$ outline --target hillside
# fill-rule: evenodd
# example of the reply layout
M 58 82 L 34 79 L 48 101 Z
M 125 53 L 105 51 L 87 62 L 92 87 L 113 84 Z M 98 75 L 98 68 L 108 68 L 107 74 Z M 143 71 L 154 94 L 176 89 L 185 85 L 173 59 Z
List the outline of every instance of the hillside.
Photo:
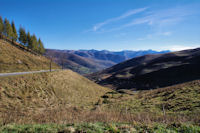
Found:
M 36 74 L 24 75 L 23 76 L 1 77 L 0 82 L 1 86 L 0 91 L 0 124 L 5 125 L 4 128 L 0 126 L 0 130 L 4 130 L 9 129 L 13 131 L 16 124 L 39 124 L 56 123 L 57 125 L 61 124 L 78 123 L 91 123 L 95 124 L 95 122 L 111 123 L 133 123 L 135 127 L 139 126 L 137 130 L 146 128 L 142 126 L 149 126 L 150 130 L 157 123 L 170 128 L 166 125 L 176 125 L 177 122 L 183 124 L 185 123 L 190 124 L 198 124 L 199 120 L 200 86 L 200 81 L 198 80 L 164 88 L 160 88 L 153 90 L 139 91 L 135 92 L 127 90 L 123 90 L 113 91 L 110 89 L 102 87 L 75 73 L 70 70 L 63 71 L 60 71 Z M 87 125 L 83 127 L 79 127 L 80 130 L 85 127 L 88 131 Z M 14 130 L 26 130 L 22 127 Z M 41 131 L 47 127 L 39 127 Z M 10 123 L 16 123 L 12 127 Z M 74 128 L 75 124 L 69 124 Z M 163 117 L 163 109 L 165 113 Z
M 50 60 L 43 56 L 39 55 L 35 55 L 29 52 L 16 47 L 6 41 L 0 39 L 0 71 L 1 73 L 6 72 L 26 71 L 38 70 L 42 70 L 49 69 L 50 64 Z M 52 63 L 52 68 L 55 69 L 60 68 L 54 63 Z
M 108 86 L 118 89 L 150 89 L 168 86 L 189 81 L 195 80 L 200 78 L 200 48 L 194 49 L 168 53 L 164 54 L 150 55 L 141 56 L 118 64 L 110 68 L 104 70 L 100 72 L 92 74 L 88 76 L 91 79 L 95 80 L 97 83 Z
M 110 92 L 104 95 L 104 100 L 98 103 L 99 107 L 105 110 L 111 110 L 109 109 L 118 110 L 126 110 L 133 113 L 138 112 L 145 112 L 152 113 L 163 114 L 163 110 L 164 112 L 169 114 L 173 114 L 177 113 L 178 114 L 182 114 L 195 115 L 195 114 L 199 116 L 200 108 L 200 80 L 195 80 L 193 81 L 187 82 L 180 84 L 163 88 L 154 89 L 154 90 L 133 91 L 122 89 L 123 90 L 118 90 L 119 93 L 114 92 L 110 93 Z
M 47 49 L 46 51 L 46 55 L 51 56 L 54 58 L 55 62 L 56 62 L 61 65 L 65 68 L 68 68 L 72 70 L 81 74 L 86 74 L 96 72 L 101 70 L 112 66 L 116 64 L 135 57 L 148 54 L 152 54 L 165 53 L 170 51 L 163 51 L 159 52 L 151 50 L 141 51 L 123 51 L 115 52 L 104 50 L 100 51 L 96 50 L 61 50 Z
M 100 86 L 79 75 L 75 73 L 70 70 L 66 70 L 64 71 L 59 71 L 51 72 L 36 74 L 31 74 L 19 76 L 1 77 L 0 78 L 0 116 L 6 113 L 6 114 L 13 113 L 13 115 L 19 115 L 22 113 L 35 112 L 35 114 L 39 113 L 43 110 L 51 110 L 59 108 L 68 107 L 78 107 L 84 109 L 91 108 L 99 99 L 103 95 L 107 92 L 112 90 Z

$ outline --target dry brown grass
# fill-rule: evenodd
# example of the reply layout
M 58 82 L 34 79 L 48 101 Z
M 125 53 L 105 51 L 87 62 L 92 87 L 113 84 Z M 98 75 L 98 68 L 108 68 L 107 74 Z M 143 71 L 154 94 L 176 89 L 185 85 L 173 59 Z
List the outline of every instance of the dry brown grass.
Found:
M 195 112 L 200 111 L 200 80 L 194 80 L 196 81 L 187 82 L 182 84 L 178 84 L 176 85 L 163 88 L 160 88 L 152 90 L 146 91 L 142 91 L 135 97 L 144 103 L 150 103 L 156 105 L 157 103 L 157 107 L 162 106 L 162 105 L 166 107 L 164 108 L 169 111 L 169 110 L 175 112 Z
M 1 73 L 6 72 L 10 72 L 25 71 L 38 70 L 42 70 L 49 69 L 50 60 L 43 56 L 39 55 L 35 55 L 27 51 L 25 51 L 14 46 L 9 43 L 8 42 L 1 39 L 0 40 L 0 71 Z M 59 66 L 54 63 L 52 63 L 52 68 L 55 69 L 59 68 Z
M 14 110 L 19 109 L 24 110 L 28 109 L 29 110 L 39 110 L 47 108 L 54 108 L 60 105 L 76 106 L 86 108 L 92 108 L 95 103 L 99 100 L 99 98 L 107 92 L 112 90 L 102 87 L 83 77 L 78 74 L 73 72 L 70 70 L 66 70 L 64 71 L 59 71 L 43 73 L 24 75 L 19 76 L 3 77 L 0 78 L 0 113 L 9 110 Z
M 60 108 L 52 109 L 46 109 L 40 112 L 35 113 L 31 112 L 27 112 L 10 111 L 4 114 L 1 114 L 1 124 L 8 124 L 12 123 L 19 124 L 39 124 L 54 123 L 59 124 L 80 123 L 94 123 L 98 122 L 113 123 L 122 123 L 139 124 L 150 125 L 156 123 L 161 123 L 166 124 L 177 123 L 200 124 L 200 114 L 184 115 L 186 114 L 172 114 L 160 115 L 160 114 L 144 112 L 136 113 L 115 112 L 111 111 L 104 112 L 99 110 L 90 111 L 86 110 L 83 110 L 79 108 L 71 107 L 58 107 Z
M 191 111 L 187 109 L 188 112 L 175 111 L 166 109 L 166 114 L 164 115 L 161 108 L 157 106 L 167 102 L 162 100 L 169 97 L 164 95 L 169 92 L 170 96 L 176 93 L 176 97 L 169 99 L 171 105 L 175 105 L 173 109 L 180 109 L 186 106 L 190 107 L 195 110 L 198 106 L 197 103 L 199 99 L 199 81 L 196 81 L 173 87 L 165 88 L 149 91 L 135 92 L 125 91 L 125 93 L 118 93 L 106 88 L 100 86 L 77 74 L 69 70 L 64 71 L 60 71 L 48 73 L 32 74 L 28 75 L 7 77 L 0 78 L 0 123 L 4 124 L 13 123 L 24 124 L 33 123 L 55 123 L 60 124 L 90 122 L 117 122 L 140 123 L 149 124 L 157 122 L 158 123 L 166 123 L 166 124 L 175 122 L 186 123 L 191 123 L 200 124 L 200 114 L 196 111 Z M 190 97 L 192 101 L 187 101 Z M 186 99 L 185 102 L 181 100 Z

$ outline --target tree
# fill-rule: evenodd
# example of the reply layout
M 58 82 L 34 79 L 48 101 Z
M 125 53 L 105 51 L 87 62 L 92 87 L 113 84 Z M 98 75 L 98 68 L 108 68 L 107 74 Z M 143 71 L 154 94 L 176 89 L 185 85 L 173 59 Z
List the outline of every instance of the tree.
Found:
M 18 36 L 17 31 L 13 20 L 11 25 L 12 27 L 12 40 L 17 41 Z
M 44 46 L 40 38 L 38 40 L 38 51 L 40 54 L 44 54 L 45 52 Z
M 38 44 L 37 39 L 34 33 L 31 37 L 31 45 L 32 46 L 28 47 L 34 51 L 37 51 L 38 49 Z
M 2 34 L 4 30 L 4 25 L 2 17 L 0 15 L 0 34 Z
M 19 38 L 18 38 L 21 44 L 22 43 L 25 47 L 27 44 L 27 38 L 26 33 L 24 28 L 20 27 L 19 32 Z
M 29 31 L 26 36 L 27 36 L 27 47 L 31 49 L 32 47 L 32 41 L 31 36 Z
M 10 38 L 11 38 L 13 33 L 12 28 L 8 20 L 5 18 L 4 23 L 4 35 Z

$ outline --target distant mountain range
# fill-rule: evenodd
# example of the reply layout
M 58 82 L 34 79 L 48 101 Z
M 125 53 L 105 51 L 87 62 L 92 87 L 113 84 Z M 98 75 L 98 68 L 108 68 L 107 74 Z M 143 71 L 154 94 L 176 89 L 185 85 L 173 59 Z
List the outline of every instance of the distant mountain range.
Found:
M 86 74 L 99 71 L 106 68 L 110 67 L 124 61 L 132 58 L 149 54 L 157 54 L 171 52 L 169 51 L 160 51 L 160 52 L 152 50 L 147 50 L 133 51 L 127 50 L 116 52 L 104 50 L 100 51 L 96 50 L 63 50 L 47 49 L 46 52 L 46 56 L 50 57 L 50 56 L 54 58 L 54 61 L 65 68 L 67 68 L 72 69 L 72 70 L 81 74 Z
M 95 80 L 98 84 L 105 85 L 117 89 L 131 89 L 135 90 L 140 89 L 151 89 L 168 86 L 193 80 L 200 79 L 200 48 L 196 48 L 198 49 L 193 49 L 176 52 L 172 52 L 163 54 L 150 55 L 140 56 L 118 64 L 110 68 L 104 70 L 100 72 L 95 73 L 88 76 L 91 79 Z

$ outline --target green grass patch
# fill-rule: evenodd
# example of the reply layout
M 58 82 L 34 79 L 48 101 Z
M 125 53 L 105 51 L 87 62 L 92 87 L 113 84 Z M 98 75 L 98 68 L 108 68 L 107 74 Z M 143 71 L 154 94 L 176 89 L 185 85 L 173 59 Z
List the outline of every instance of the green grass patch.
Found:
M 77 132 L 97 133 L 102 133 L 107 132 L 112 133 L 131 132 L 136 133 L 140 132 L 157 133 L 180 133 L 178 132 L 196 133 L 200 132 L 200 128 L 199 126 L 189 125 L 181 125 L 183 124 L 178 125 L 174 124 L 170 125 L 159 125 L 159 124 L 151 126 L 145 125 L 135 125 L 119 123 L 82 123 L 80 124 L 72 124 L 64 125 L 48 124 L 44 124 L 38 125 L 40 124 L 32 125 L 14 125 L 16 124 L 1 126 L 0 128 L 0 132 L 4 133 L 8 133 L 13 132 L 11 133 L 27 132 L 40 133 L 47 132 L 51 133 L 62 132 L 74 132 L 79 133 Z

